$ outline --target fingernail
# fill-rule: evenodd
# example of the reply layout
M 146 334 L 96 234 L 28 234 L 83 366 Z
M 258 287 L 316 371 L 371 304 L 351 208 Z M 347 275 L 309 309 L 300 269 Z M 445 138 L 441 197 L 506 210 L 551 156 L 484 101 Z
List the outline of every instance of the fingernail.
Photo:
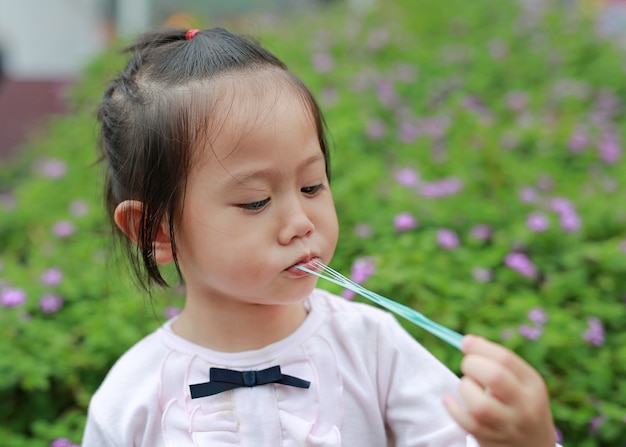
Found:
M 465 335 L 462 340 L 461 347 L 463 352 L 467 352 L 469 350 L 470 346 L 475 338 L 473 335 Z

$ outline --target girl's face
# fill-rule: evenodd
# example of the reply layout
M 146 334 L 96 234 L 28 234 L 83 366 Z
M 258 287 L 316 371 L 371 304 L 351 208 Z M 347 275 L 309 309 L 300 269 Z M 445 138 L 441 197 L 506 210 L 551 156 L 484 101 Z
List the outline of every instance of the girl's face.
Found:
M 237 87 L 247 94 L 234 93 L 243 99 L 218 109 L 223 110 L 213 138 L 201 142 L 196 163 L 192 166 L 185 196 L 183 212 L 176 229 L 176 254 L 186 283 L 188 300 L 194 299 L 247 304 L 288 304 L 304 299 L 316 285 L 316 278 L 293 268 L 294 264 L 318 258 L 328 264 L 333 254 L 338 236 L 338 223 L 325 169 L 325 161 L 318 139 L 315 124 L 306 106 L 293 89 L 280 82 L 271 82 L 262 88 L 255 87 L 245 76 L 237 81 Z

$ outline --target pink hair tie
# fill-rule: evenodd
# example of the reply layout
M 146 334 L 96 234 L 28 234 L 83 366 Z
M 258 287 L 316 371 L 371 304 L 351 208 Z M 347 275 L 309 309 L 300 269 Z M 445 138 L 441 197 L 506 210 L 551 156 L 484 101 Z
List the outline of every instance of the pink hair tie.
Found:
M 187 31 L 185 35 L 186 40 L 190 40 L 196 36 L 196 35 L 199 31 L 199 29 L 191 29 Z

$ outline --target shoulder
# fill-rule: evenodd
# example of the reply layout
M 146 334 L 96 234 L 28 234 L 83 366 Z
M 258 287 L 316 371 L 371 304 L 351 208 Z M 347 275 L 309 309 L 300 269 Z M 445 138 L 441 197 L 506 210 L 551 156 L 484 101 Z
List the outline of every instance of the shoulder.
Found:
M 159 395 L 161 380 L 162 365 L 168 354 L 169 349 L 161 340 L 162 334 L 160 329 L 140 340 L 120 357 L 109 371 L 101 384 L 92 397 L 89 406 L 89 419 L 92 424 L 107 427 L 107 431 L 123 437 L 127 430 L 145 423 L 152 410 L 160 406 Z
M 364 331 L 368 332 L 384 330 L 384 332 L 397 330 L 404 331 L 393 315 L 386 311 L 372 305 L 365 303 L 351 301 L 321 289 L 315 289 L 310 298 L 312 307 L 325 314 L 326 324 L 332 326 L 338 326 L 349 332 L 359 332 Z
M 393 317 L 387 312 L 368 304 L 349 300 L 322 289 L 315 289 L 311 294 L 310 299 L 313 306 L 324 312 L 329 316 L 334 317 L 348 317 L 352 316 L 359 319 L 386 320 Z
M 168 349 L 161 341 L 160 333 L 161 328 L 140 340 L 124 353 L 115 363 L 109 371 L 102 384 L 101 387 L 116 387 L 121 386 L 125 388 L 131 384 L 135 384 L 141 380 L 137 379 L 148 379 L 155 374 L 155 369 L 162 360 L 163 355 Z
M 321 328 L 320 334 L 348 350 L 356 352 L 365 352 L 372 356 L 381 351 L 388 352 L 398 350 L 415 349 L 419 344 L 414 338 L 410 336 L 391 313 L 366 303 L 351 301 L 323 290 L 316 289 L 311 296 L 311 305 L 318 312 L 324 315 L 324 323 Z
M 316 289 L 311 296 L 312 306 L 326 314 L 322 331 L 327 337 L 345 348 L 349 355 L 363 351 L 375 357 L 380 367 L 384 364 L 391 365 L 396 365 L 397 359 L 402 358 L 407 359 L 411 365 L 405 371 L 415 372 L 434 365 L 436 370 L 441 366 L 440 362 L 401 325 L 394 315 L 387 311 L 366 303 L 350 301 L 323 290 Z

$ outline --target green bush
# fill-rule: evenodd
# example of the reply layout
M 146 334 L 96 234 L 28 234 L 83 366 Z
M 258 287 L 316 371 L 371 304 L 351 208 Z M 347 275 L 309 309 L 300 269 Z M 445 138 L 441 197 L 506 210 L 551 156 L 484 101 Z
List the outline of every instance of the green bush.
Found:
M 459 332 L 480 334 L 512 347 L 544 375 L 551 393 L 555 422 L 568 446 L 614 446 L 626 443 L 626 229 L 626 165 L 622 148 L 626 135 L 625 54 L 574 9 L 558 2 L 474 1 L 400 0 L 382 3 L 370 12 L 351 11 L 344 5 L 333 5 L 306 16 L 257 21 L 255 34 L 313 88 L 324 108 L 333 143 L 332 182 L 342 233 L 333 266 L 347 274 L 360 268 L 366 258 L 374 267 L 365 283 L 370 288 L 413 307 Z M 149 300 L 134 289 L 125 264 L 112 254 L 99 193 L 100 172 L 96 162 L 94 105 L 121 60 L 113 51 L 95 61 L 74 93 L 75 113 L 51 121 L 46 138 L 33 142 L 11 168 L 0 173 L 1 327 L 0 437 L 6 446 L 48 446 L 56 437 L 80 441 L 88 399 L 116 358 L 142 336 L 157 327 L 183 299 L 175 293 L 162 293 Z M 407 324 L 407 329 L 457 373 L 460 354 L 423 331 Z M 337 287 L 320 281 L 320 285 L 341 294 Z

